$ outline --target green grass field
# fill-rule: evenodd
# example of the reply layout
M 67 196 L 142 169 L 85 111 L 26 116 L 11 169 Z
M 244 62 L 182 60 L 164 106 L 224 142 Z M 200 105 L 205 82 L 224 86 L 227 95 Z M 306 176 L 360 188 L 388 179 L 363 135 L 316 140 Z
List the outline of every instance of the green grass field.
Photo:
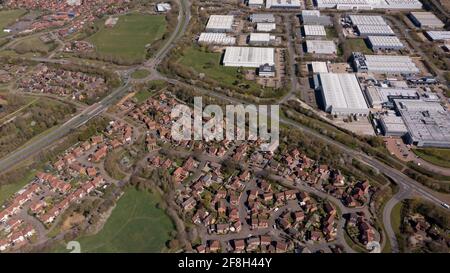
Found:
M 401 217 L 401 213 L 403 205 L 401 201 L 394 206 L 394 207 L 392 211 L 391 218 L 392 228 L 396 235 L 399 235 L 400 233 Z
M 373 52 L 367 46 L 364 40 L 362 39 L 347 39 L 345 42 L 349 48 L 352 52 L 361 52 L 365 54 L 372 54 Z
M 2 30 L 5 28 L 16 21 L 19 18 L 25 14 L 26 14 L 26 10 L 22 10 L 19 9 L 15 10 L 8 10 L 0 11 L 0 37 L 6 36 L 9 34 L 5 32 Z
M 134 252 L 160 252 L 166 250 L 165 244 L 170 238 L 170 232 L 175 229 L 169 217 L 160 209 L 156 208 L 156 203 L 160 201 L 159 197 L 156 195 L 130 188 L 124 194 L 118 202 L 110 217 L 103 228 L 98 234 L 78 239 L 81 245 L 81 252 L 93 252 L 97 253 L 110 252 Z
M 239 81 L 239 77 L 243 77 L 243 75 L 239 73 L 238 68 L 234 67 L 226 67 L 221 64 L 221 54 L 217 53 L 205 52 L 200 50 L 193 47 L 190 47 L 183 52 L 183 56 L 180 58 L 179 62 L 184 65 L 188 67 L 192 68 L 199 73 L 204 73 L 208 77 L 219 82 L 223 85 L 231 88 L 235 87 L 234 82 L 238 80 L 240 84 L 249 85 L 248 89 L 250 92 L 257 91 L 263 89 L 257 83 L 243 79 Z
M 56 46 L 54 43 L 50 43 L 46 44 L 41 41 L 38 37 L 31 37 L 29 38 L 24 40 L 17 44 L 14 49 L 17 53 L 22 54 L 31 53 L 35 53 L 46 54 L 52 51 Z
M 147 77 L 150 73 L 148 70 L 142 69 L 141 69 L 134 71 L 131 75 L 131 77 L 134 79 L 143 79 Z
M 4 185 L 0 185 L 0 205 L 4 202 L 15 193 L 30 182 L 34 177 L 36 173 L 36 171 L 30 171 L 24 178 L 19 181 L 16 182 L 16 183 Z
M 418 156 L 424 160 L 429 162 L 435 165 L 447 168 L 450 168 L 450 149 L 428 148 L 419 148 L 417 149 L 413 149 L 413 152 Z
M 105 56 L 110 56 L 124 60 L 131 61 L 142 60 L 145 56 L 145 46 L 150 43 L 161 38 L 166 30 L 166 22 L 164 16 L 160 16 L 137 14 L 128 14 L 119 17 L 118 23 L 113 28 L 105 28 L 103 20 L 99 22 L 99 26 L 100 30 L 87 39 L 94 44 L 98 53 Z

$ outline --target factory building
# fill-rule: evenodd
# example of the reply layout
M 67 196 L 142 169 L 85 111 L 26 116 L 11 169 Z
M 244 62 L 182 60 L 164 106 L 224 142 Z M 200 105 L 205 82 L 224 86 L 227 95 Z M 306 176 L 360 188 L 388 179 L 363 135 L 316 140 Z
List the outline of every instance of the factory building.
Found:
M 450 31 L 427 31 L 426 34 L 432 41 L 443 41 L 450 40 Z
M 252 45 L 260 45 L 258 46 L 264 45 L 268 45 L 272 42 L 275 41 L 276 37 L 267 33 L 251 33 L 249 37 L 249 44 Z
M 383 74 L 397 74 L 408 75 L 415 74 L 420 72 L 416 65 L 409 56 L 387 55 L 365 55 L 359 52 L 353 52 L 353 64 L 355 69 L 359 72 L 369 72 Z
M 418 0 L 315 0 L 316 5 L 320 9 L 327 9 L 350 10 L 361 10 L 384 9 L 422 9 L 422 3 Z
M 234 37 L 228 36 L 227 34 L 223 33 L 201 33 L 199 37 L 198 41 L 200 44 L 213 45 L 232 45 L 236 44 L 236 38 Z
M 257 23 L 256 31 L 257 30 L 259 32 L 271 32 L 275 30 L 276 30 L 276 24 L 274 23 Z
M 250 15 L 250 21 L 253 23 L 275 23 L 275 17 L 273 14 L 265 13 L 261 13 L 259 14 L 254 14 Z
M 326 62 L 311 62 L 310 67 L 312 68 L 310 69 L 313 73 L 317 74 L 318 73 L 328 73 L 329 71 Z
M 331 26 L 333 25 L 332 21 L 330 17 L 325 15 L 321 15 L 319 10 L 302 10 L 301 18 L 304 25 L 316 25 Z
M 382 133 L 386 136 L 391 136 L 402 137 L 409 132 L 403 120 L 400 116 L 389 115 L 387 116 L 382 116 L 379 120 Z
M 405 47 L 401 41 L 395 36 L 368 36 L 368 43 L 370 48 L 375 51 L 380 50 L 399 50 L 404 48 Z
M 388 25 L 382 16 L 374 15 L 349 15 L 349 17 L 353 25 Z
M 307 40 L 306 43 L 307 53 L 320 54 L 336 54 L 337 52 L 336 46 L 334 42 L 333 41 L 321 40 Z
M 286 9 L 297 9 L 301 8 L 301 5 L 300 0 L 266 0 L 266 7 L 267 9 L 271 8 Z
M 304 25 L 303 28 L 304 35 L 308 37 L 309 36 L 326 36 L 326 32 L 324 26 L 320 25 Z
M 365 90 L 365 94 L 368 102 L 371 107 L 375 109 L 382 109 L 383 107 L 390 108 L 394 107 L 393 103 L 394 99 L 419 99 L 418 90 L 414 88 L 394 88 L 388 87 L 368 86 Z
M 332 114 L 341 115 L 357 114 L 358 115 L 367 115 L 369 111 L 360 86 L 355 74 L 341 73 L 342 74 L 334 73 L 319 73 L 317 76 L 319 86 L 317 87 L 323 100 L 323 104 L 324 110 Z
M 266 64 L 259 66 L 258 71 L 258 75 L 261 77 L 275 77 L 276 70 L 274 65 L 273 65 Z
M 431 12 L 411 12 L 409 16 L 412 21 L 417 27 L 424 28 L 429 28 L 433 29 L 442 28 L 444 27 L 444 23 L 435 15 Z
M 251 8 L 262 8 L 264 5 L 264 0 L 248 0 L 248 6 Z
M 421 100 L 402 100 L 398 99 L 393 101 L 397 111 L 401 116 L 409 132 L 405 136 L 406 143 L 421 147 L 450 147 L 450 113 L 443 108 L 439 102 L 429 102 Z
M 209 18 L 206 28 L 207 33 L 208 32 L 231 32 L 232 30 L 233 25 L 234 21 L 234 16 L 230 15 L 211 15 Z
M 356 28 L 357 31 L 360 36 L 374 36 L 378 35 L 383 36 L 395 36 L 395 34 L 391 27 L 388 25 L 357 25 Z
M 253 67 L 257 68 L 261 66 L 266 64 L 271 65 L 275 65 L 274 58 L 275 60 L 275 52 L 274 48 L 250 47 L 228 47 L 225 49 L 225 53 L 223 61 L 224 66 L 239 67 Z

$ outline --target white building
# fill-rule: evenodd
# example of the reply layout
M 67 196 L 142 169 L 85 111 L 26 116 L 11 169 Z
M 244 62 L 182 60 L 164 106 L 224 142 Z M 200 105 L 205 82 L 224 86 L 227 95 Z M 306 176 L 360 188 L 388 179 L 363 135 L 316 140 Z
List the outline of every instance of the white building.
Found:
M 330 113 L 340 115 L 347 115 L 352 114 L 365 115 L 369 113 L 369 111 L 360 86 L 355 74 L 341 73 L 318 73 L 319 89 L 323 100 L 324 110 Z
M 441 41 L 450 40 L 450 31 L 427 31 L 426 33 L 429 38 L 433 41 Z
M 307 40 L 306 43 L 307 51 L 308 53 L 323 54 L 336 54 L 337 52 L 336 46 L 334 42 L 333 41 L 321 40 Z
M 234 37 L 228 36 L 227 34 L 223 33 L 201 33 L 199 37 L 198 41 L 200 44 L 215 45 L 232 45 L 236 44 L 236 38 Z
M 223 62 L 224 66 L 239 67 L 254 67 L 256 68 L 262 65 L 275 65 L 275 52 L 274 48 L 252 47 L 227 47 L 225 51 Z
M 303 28 L 305 36 L 326 36 L 326 34 L 325 27 L 321 25 L 304 25 Z
M 361 10 L 384 9 L 422 9 L 422 3 L 418 0 L 315 0 L 316 4 L 319 9 L 327 9 L 350 10 Z
M 353 52 L 353 58 L 354 66 L 358 72 L 369 72 L 383 74 L 407 74 L 405 75 L 416 74 L 421 72 L 413 61 L 409 56 L 389 55 L 364 55 L 357 52 Z
M 313 73 L 327 73 L 329 72 L 328 69 L 326 62 L 311 62 L 310 66 Z
M 387 24 L 383 17 L 378 15 L 349 15 L 349 17 L 353 25 L 387 25 Z
M 296 9 L 301 8 L 301 5 L 300 0 L 266 0 L 266 7 L 267 9 L 272 8 L 292 8 Z
M 439 28 L 443 28 L 445 25 L 438 17 L 431 12 L 410 12 L 410 17 L 414 24 L 419 27 L 424 28 L 433 28 L 431 29 Z
M 251 33 L 249 37 L 249 44 L 252 45 L 267 45 L 274 41 L 276 38 L 275 36 L 271 35 L 268 33 Z
M 257 23 L 257 28 L 255 29 L 259 32 L 271 32 L 275 30 L 276 30 L 276 24 L 274 23 Z
M 376 35 L 389 36 L 394 36 L 395 34 L 391 27 L 388 25 L 356 25 L 357 31 L 360 36 L 367 36 L 372 35 L 372 36 Z
M 395 36 L 368 36 L 368 39 L 369 45 L 374 51 L 377 50 L 399 50 L 404 48 L 405 47 L 401 41 Z
M 209 32 L 231 32 L 232 30 L 233 25 L 234 21 L 234 16 L 230 15 L 211 15 L 209 19 L 206 27 L 206 31 Z
M 156 11 L 159 12 L 166 12 L 171 10 L 171 6 L 170 3 L 160 3 L 156 4 Z
M 250 15 L 250 21 L 253 23 L 275 23 L 275 17 L 273 14 L 267 13 L 257 13 L 259 14 L 254 14 Z
M 264 5 L 264 0 L 248 0 L 248 6 L 251 8 L 262 8 Z
M 382 131 L 385 136 L 396 136 L 401 137 L 405 135 L 408 131 L 408 130 L 401 116 L 388 115 L 390 116 L 383 116 L 379 119 L 380 123 L 380 126 Z

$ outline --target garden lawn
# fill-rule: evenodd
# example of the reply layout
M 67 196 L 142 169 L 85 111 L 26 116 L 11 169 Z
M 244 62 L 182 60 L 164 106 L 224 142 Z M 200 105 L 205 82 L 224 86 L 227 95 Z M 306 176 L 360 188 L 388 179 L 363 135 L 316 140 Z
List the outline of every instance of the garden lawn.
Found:
M 3 29 L 14 23 L 16 20 L 26 14 L 26 10 L 23 10 L 18 9 L 14 10 L 8 10 L 0 11 L 0 37 L 6 36 L 9 34 L 5 32 L 4 33 Z
M 347 43 L 347 45 L 351 51 L 352 52 L 360 52 L 366 54 L 372 54 L 373 52 L 367 46 L 364 40 L 362 39 L 346 39 L 345 43 Z

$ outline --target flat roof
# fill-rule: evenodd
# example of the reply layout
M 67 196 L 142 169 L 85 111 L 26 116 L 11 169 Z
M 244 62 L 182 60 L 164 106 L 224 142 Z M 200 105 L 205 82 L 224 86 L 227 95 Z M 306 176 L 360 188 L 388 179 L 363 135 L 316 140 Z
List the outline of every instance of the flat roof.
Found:
M 327 54 L 335 54 L 337 51 L 335 43 L 333 41 L 323 40 L 307 40 L 306 43 L 307 51 L 308 53 Z
M 250 33 L 250 42 L 269 42 L 273 37 L 268 33 Z
M 395 35 L 394 31 L 392 29 L 389 25 L 357 25 L 356 27 L 359 33 L 363 35 L 366 34 L 370 34 L 375 35 L 379 34 L 380 35 Z
M 313 73 L 327 73 L 329 72 L 328 69 L 326 62 L 311 62 L 311 65 Z
M 238 67 L 240 66 L 245 67 L 258 67 L 265 64 L 271 65 L 275 65 L 274 58 L 275 52 L 274 48 L 252 47 L 226 47 L 223 62 L 225 66 L 229 66 Z
M 450 40 L 450 31 L 426 31 L 427 35 L 433 40 L 437 41 L 438 40 Z
M 200 34 L 198 42 L 203 43 L 211 44 L 228 45 L 233 45 L 237 42 L 235 37 L 228 36 L 227 34 L 223 33 L 205 33 L 205 32 Z
M 274 14 L 268 13 L 257 13 L 255 14 L 251 14 L 250 16 L 250 20 L 253 22 L 264 22 L 273 23 L 275 22 L 275 18 Z
M 303 27 L 305 35 L 308 36 L 326 36 L 326 31 L 324 26 L 320 25 L 304 25 Z
M 300 0 L 266 0 L 266 8 L 300 8 L 301 6 Z
M 380 73 L 417 73 L 420 71 L 415 64 L 409 56 L 389 55 L 365 55 L 365 61 L 367 65 L 369 72 Z
M 372 47 L 393 47 L 400 48 L 404 47 L 403 43 L 395 36 L 368 36 L 368 39 Z
M 324 102 L 327 109 L 331 108 L 331 112 L 347 111 L 359 113 L 368 112 L 368 107 L 365 100 L 360 86 L 355 74 L 343 73 L 319 73 L 319 78 L 323 97 L 325 101 Z
M 268 32 L 272 31 L 276 29 L 276 24 L 274 23 L 257 23 L 257 31 L 266 32 Z
M 418 21 L 421 25 L 421 26 L 430 27 L 444 27 L 444 23 L 434 14 L 432 12 L 428 12 L 422 11 L 420 12 L 412 12 L 410 13 L 412 17 Z
M 387 24 L 383 17 L 378 15 L 349 15 L 350 20 L 351 20 L 353 25 L 387 25 Z
M 232 27 L 234 20 L 234 16 L 232 15 L 211 15 L 209 18 L 206 28 L 207 29 L 212 29 L 210 30 L 219 29 L 217 30 L 224 29 L 232 29 Z
M 330 8 L 345 9 L 347 10 L 355 8 L 360 9 L 422 9 L 422 3 L 418 0 L 316 0 L 316 5 L 320 8 Z
M 251 5 L 262 5 L 264 4 L 264 0 L 248 0 L 248 4 Z

